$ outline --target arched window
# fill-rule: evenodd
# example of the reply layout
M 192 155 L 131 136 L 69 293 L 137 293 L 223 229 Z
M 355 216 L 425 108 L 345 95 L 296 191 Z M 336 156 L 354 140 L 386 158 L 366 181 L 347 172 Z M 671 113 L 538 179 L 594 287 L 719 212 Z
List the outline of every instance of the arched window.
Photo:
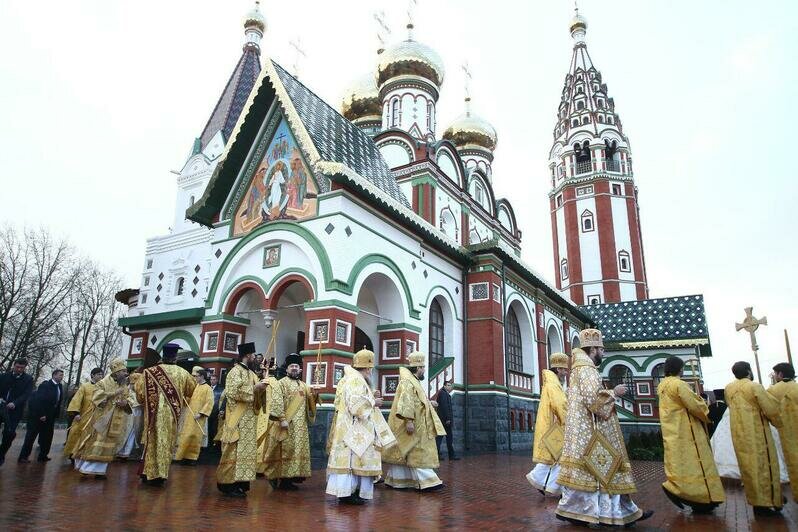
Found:
M 568 269 L 568 263 L 567 259 L 562 259 L 561 262 L 561 278 L 564 279 L 568 279 L 569 274 Z
M 183 295 L 184 291 L 185 278 L 183 277 L 179 277 L 176 282 L 176 286 L 175 293 L 178 296 Z
M 589 116 L 584 116 L 582 119 L 582 121 L 583 125 L 587 124 L 591 121 L 590 120 Z
M 597 119 L 599 123 L 604 123 L 604 119 L 602 115 L 599 115 Z
M 432 116 L 433 114 L 433 105 L 431 101 L 427 101 L 427 130 L 432 132 L 433 128 Z
M 521 332 L 516 313 L 511 306 L 507 312 L 507 334 L 508 356 L 508 368 L 512 371 L 523 372 L 523 360 L 522 349 Z
M 580 124 L 579 120 L 575 118 L 575 119 L 572 120 L 572 127 L 578 127 Z
M 588 210 L 584 210 L 581 216 L 581 226 L 583 232 L 589 232 L 594 231 L 595 227 L 594 222 L 594 216 L 592 212 Z
M 610 116 L 608 116 L 607 121 L 608 124 L 614 124 L 614 118 Z
M 629 252 L 621 250 L 618 255 L 619 259 L 619 268 L 621 272 L 631 272 L 631 266 Z
M 583 110 L 584 108 L 584 103 L 583 101 L 579 101 L 578 103 L 577 101 L 577 110 Z
M 597 102 L 597 108 L 602 109 L 603 109 L 604 105 L 604 103 L 603 99 L 598 99 Z
M 665 377 L 664 372 L 664 363 L 660 363 L 655 366 L 652 370 L 651 375 L 654 381 L 654 388 L 656 389 L 662 379 Z
M 190 198 L 189 206 L 193 205 L 195 202 L 195 196 L 193 195 L 191 195 Z
M 433 299 L 430 307 L 429 318 L 429 363 L 430 367 L 444 358 L 445 340 L 445 332 L 443 314 L 441 307 L 437 299 Z
M 392 106 L 391 127 L 399 127 L 400 106 L 400 102 L 398 98 L 394 98 L 392 102 Z

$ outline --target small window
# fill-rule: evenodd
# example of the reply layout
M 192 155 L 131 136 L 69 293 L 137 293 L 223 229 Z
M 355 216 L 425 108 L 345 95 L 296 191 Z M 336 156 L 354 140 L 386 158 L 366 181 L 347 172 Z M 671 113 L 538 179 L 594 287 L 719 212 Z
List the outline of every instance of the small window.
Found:
M 584 108 L 584 103 L 583 101 L 579 101 L 578 103 L 577 101 L 577 110 L 583 110 Z
M 622 188 L 620 184 L 612 184 L 612 194 L 614 195 L 618 195 L 618 196 L 622 195 Z
M 480 283 L 474 283 L 469 285 L 470 293 L 470 300 L 472 301 L 489 300 L 489 288 L 487 282 L 482 282 Z
M 582 119 L 582 124 L 584 125 L 589 123 L 590 121 L 590 117 L 588 116 L 584 116 Z
M 483 204 L 483 195 L 484 193 L 482 188 L 479 184 L 475 184 L 475 192 L 474 196 L 476 201 L 481 204 Z
M 400 103 L 398 98 L 394 98 L 392 102 L 391 121 L 391 126 L 396 128 L 399 124 Z
M 141 294 L 140 300 L 140 304 L 146 304 L 147 300 L 147 294 L 145 293 L 143 294 Z
M 433 127 L 432 119 L 433 109 L 433 105 L 431 101 L 427 101 L 427 129 L 428 131 L 432 131 Z
M 563 204 L 563 195 L 561 194 L 559 194 L 556 199 L 556 203 L 557 207 L 561 207 Z
M 568 263 L 567 259 L 562 259 L 561 264 L 561 278 L 563 279 L 567 279 L 569 275 L 568 270 Z
M 640 416 L 652 417 L 653 415 L 653 409 L 651 404 L 649 403 L 640 403 L 639 406 Z
M 601 296 L 599 295 L 591 295 L 587 297 L 588 305 L 594 305 L 601 304 Z
M 598 123 L 602 124 L 604 123 L 604 119 L 602 115 L 599 115 L 597 118 Z
M 583 94 L 584 92 L 584 90 L 582 86 L 578 86 L 580 87 L 577 87 L 577 93 L 579 94 Z
M 621 272 L 631 272 L 631 266 L 629 253 L 625 251 L 619 251 L 619 267 Z
M 147 277 L 144 277 L 144 280 L 143 284 L 145 287 L 149 286 L 150 280 L 149 276 L 145 276 Z
M 581 216 L 581 224 L 583 232 L 589 232 L 594 231 L 595 227 L 594 220 L 594 216 L 592 212 L 586 209 Z
M 150 258 L 146 260 L 146 269 L 152 269 L 153 265 L 153 259 Z
M 572 122 L 572 127 L 578 127 L 580 124 L 579 120 L 577 119 L 573 119 Z
M 195 202 L 195 196 L 193 195 L 191 195 L 190 198 L 189 206 L 192 206 Z
M 637 393 L 637 395 L 651 395 L 650 383 L 636 383 Z
M 614 124 L 614 120 L 613 117 L 609 116 L 607 118 L 607 123 L 610 124 Z
M 604 101 L 601 99 L 597 99 L 596 106 L 597 104 L 597 108 L 602 109 L 603 109 L 604 105 Z
M 494 283 L 492 286 L 493 290 L 493 299 L 495 302 L 500 303 L 501 301 L 501 289 L 499 285 Z
M 184 294 L 184 290 L 185 278 L 180 276 L 177 280 L 176 284 L 176 288 L 175 295 L 179 296 Z

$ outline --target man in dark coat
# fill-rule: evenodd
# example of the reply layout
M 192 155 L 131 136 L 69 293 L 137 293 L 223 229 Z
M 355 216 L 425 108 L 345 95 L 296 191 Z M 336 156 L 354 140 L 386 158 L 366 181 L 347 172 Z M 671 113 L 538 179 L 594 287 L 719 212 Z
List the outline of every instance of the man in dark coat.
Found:
M 6 454 L 16 435 L 16 429 L 25 407 L 27 401 L 33 390 L 33 378 L 25 372 L 28 363 L 26 359 L 19 359 L 14 362 L 12 370 L 0 375 L 0 424 L 2 424 L 2 442 L 0 446 L 0 466 L 4 462 Z
M 224 389 L 218 381 L 218 377 L 213 373 L 210 377 L 210 384 L 213 394 L 213 407 L 208 422 L 208 431 L 209 445 L 215 449 L 219 443 L 214 440 L 218 430 L 220 404 L 221 396 Z
M 449 460 L 459 460 L 454 451 L 453 442 L 453 413 L 451 397 L 451 392 L 453 389 L 453 381 L 449 380 L 444 382 L 444 387 L 439 391 L 437 399 L 437 412 L 440 419 L 443 424 L 446 431 L 446 440 Z M 439 457 L 440 455 L 440 447 L 444 436 L 436 436 L 436 440 Z
M 48 456 L 52 441 L 55 421 L 60 411 L 64 398 L 64 391 L 61 383 L 64 373 L 61 369 L 57 369 L 52 372 L 51 379 L 41 383 L 36 392 L 32 397 L 29 408 L 27 429 L 25 439 L 18 459 L 18 463 L 28 463 L 34 442 L 38 438 L 39 447 L 38 462 L 45 462 L 51 460 Z

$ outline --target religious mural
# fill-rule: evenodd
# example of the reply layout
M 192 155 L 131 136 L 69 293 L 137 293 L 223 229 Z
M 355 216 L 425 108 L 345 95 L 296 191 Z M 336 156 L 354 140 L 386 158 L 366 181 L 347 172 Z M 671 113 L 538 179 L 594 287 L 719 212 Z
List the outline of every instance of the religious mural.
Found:
M 315 215 L 318 191 L 309 169 L 305 163 L 300 150 L 284 118 L 279 124 L 266 151 L 245 193 L 236 213 L 234 221 L 234 236 L 245 234 L 261 224 L 276 220 L 299 220 Z

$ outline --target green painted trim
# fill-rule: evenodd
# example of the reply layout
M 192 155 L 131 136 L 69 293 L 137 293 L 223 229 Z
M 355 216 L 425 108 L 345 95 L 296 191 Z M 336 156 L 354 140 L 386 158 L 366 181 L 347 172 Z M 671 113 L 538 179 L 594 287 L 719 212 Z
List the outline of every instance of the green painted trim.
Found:
M 445 357 L 440 360 L 430 367 L 429 371 L 428 382 L 435 378 L 450 365 L 453 365 L 455 358 L 453 357 Z
M 197 341 L 192 334 L 184 330 L 177 330 L 171 332 L 159 341 L 155 349 L 159 353 L 164 345 L 172 340 L 179 339 L 183 340 L 188 344 L 191 351 L 198 355 L 200 354 L 199 346 Z
M 352 295 L 355 283 L 359 275 L 368 265 L 376 263 L 385 265 L 395 274 L 401 285 L 406 297 L 410 317 L 416 319 L 420 319 L 420 312 L 416 310 L 413 302 L 412 293 L 402 271 L 389 257 L 379 254 L 369 254 L 358 260 L 353 266 L 346 284 L 348 285 L 347 295 Z
M 471 212 L 471 208 L 465 203 L 461 203 L 460 205 L 461 209 L 461 212 L 465 214 L 470 216 Z
M 215 315 L 207 316 L 200 321 L 203 323 L 221 321 L 233 322 L 245 325 L 249 325 L 251 322 L 251 320 L 237 316 L 225 313 L 221 313 Z
M 228 286 L 221 300 L 222 304 L 227 301 L 233 289 L 243 282 L 248 281 L 253 282 L 259 285 L 263 291 L 264 295 L 268 296 L 276 282 L 286 276 L 292 274 L 298 274 L 308 279 L 312 286 L 314 291 L 314 295 L 318 293 L 317 282 L 314 275 L 308 271 L 301 268 L 286 268 L 277 274 L 266 284 L 262 278 L 250 275 L 239 277 Z M 224 313 L 221 315 L 230 316 Z
M 508 391 L 507 387 L 502 385 L 478 384 L 467 386 L 467 389 L 477 391 L 494 390 L 502 393 L 500 395 L 506 395 Z M 510 389 L 508 393 L 512 396 L 516 396 L 534 399 L 539 399 L 539 395 L 537 394 Z
M 280 231 L 287 231 L 295 234 L 307 242 L 307 243 L 316 254 L 322 271 L 324 282 L 328 290 L 335 289 L 330 287 L 334 281 L 332 267 L 329 257 L 323 244 L 311 231 L 299 224 L 288 222 L 276 221 L 258 227 L 238 240 L 234 247 L 226 255 L 219 267 L 209 290 L 206 308 L 211 308 L 215 300 L 217 291 L 222 278 L 233 259 L 247 244 L 261 236 L 270 233 Z
M 126 364 L 127 368 L 136 368 L 140 367 L 143 363 L 143 359 L 127 359 Z
M 422 329 L 419 327 L 408 323 L 402 322 L 378 325 L 376 330 L 380 332 L 384 331 L 401 330 L 407 330 L 418 333 L 422 333 Z
M 435 188 L 437 188 L 437 182 L 428 174 L 422 174 L 422 175 L 412 178 L 410 182 L 414 186 L 427 184 L 431 185 Z
M 230 357 L 200 357 L 199 363 L 214 362 L 222 362 L 231 363 L 235 362 L 235 359 Z
M 345 351 L 337 349 L 330 348 L 321 349 L 321 355 L 331 355 L 346 358 L 352 359 L 354 355 L 352 352 Z M 298 353 L 300 356 L 305 357 L 317 356 L 319 354 L 319 350 L 315 349 L 311 349 L 309 350 L 303 350 Z
M 449 290 L 445 287 L 441 285 L 437 285 L 432 287 L 429 291 L 427 295 L 425 304 L 425 308 L 429 307 L 431 300 L 431 296 L 433 291 L 439 288 L 443 290 L 449 298 L 449 302 L 452 308 L 456 321 L 462 321 L 462 317 L 458 316 L 457 309 L 454 298 Z
M 336 394 L 324 393 L 320 393 L 319 395 L 320 399 L 325 400 L 329 400 L 334 401 Z
M 423 186 L 417 186 L 416 188 L 418 196 L 418 207 L 417 214 L 423 218 L 423 207 L 424 203 L 423 200 L 424 196 L 423 191 Z
M 396 370 L 406 366 L 402 364 L 379 364 L 374 367 L 379 370 Z
M 348 310 L 354 313 L 358 313 L 360 308 L 356 306 L 338 299 L 327 299 L 329 300 L 315 301 L 309 301 L 304 304 L 303 309 L 310 309 L 332 307 Z
M 172 325 L 195 324 L 199 324 L 201 319 L 205 314 L 205 307 L 199 307 L 177 311 L 173 311 L 137 316 L 119 318 L 118 325 L 124 327 L 128 327 L 132 329 L 138 329 L 158 327 L 166 327 Z

